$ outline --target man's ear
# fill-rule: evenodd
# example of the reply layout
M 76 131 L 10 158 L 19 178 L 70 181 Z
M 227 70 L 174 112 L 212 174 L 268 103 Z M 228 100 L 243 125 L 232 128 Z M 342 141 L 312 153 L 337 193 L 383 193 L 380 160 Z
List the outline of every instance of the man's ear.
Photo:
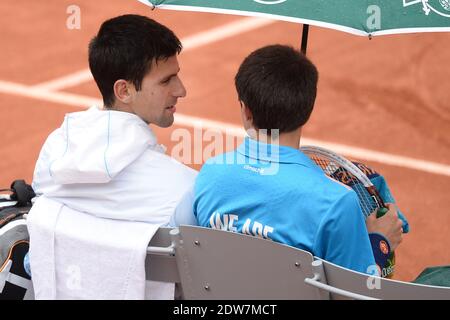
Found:
M 121 102 L 127 104 L 132 101 L 132 89 L 130 83 L 125 80 L 121 79 L 119 79 L 114 83 L 113 87 L 115 98 Z
M 240 102 L 241 106 L 241 110 L 243 118 L 243 120 L 244 120 L 251 123 L 253 122 L 253 116 L 251 111 L 241 100 Z

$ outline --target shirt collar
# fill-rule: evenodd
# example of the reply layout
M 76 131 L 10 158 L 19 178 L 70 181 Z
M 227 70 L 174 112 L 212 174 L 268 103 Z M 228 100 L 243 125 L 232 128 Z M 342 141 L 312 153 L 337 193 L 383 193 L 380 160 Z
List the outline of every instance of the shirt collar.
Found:
M 148 125 L 147 125 L 150 134 L 149 137 L 149 148 L 153 150 L 162 153 L 166 153 L 167 149 L 167 148 L 165 145 L 161 144 L 158 143 L 157 138 L 152 128 Z
M 262 161 L 282 163 L 288 163 L 297 164 L 308 167 L 316 167 L 309 157 L 302 153 L 299 149 L 295 149 L 291 147 L 273 144 L 268 144 L 246 137 L 241 145 L 237 148 L 237 152 L 249 158 L 256 159 Z
M 157 136 L 155 134 L 152 128 L 147 124 L 141 118 L 135 114 L 128 112 L 113 110 L 109 110 L 98 106 L 93 104 L 88 110 L 89 112 L 93 112 L 106 111 L 117 114 L 120 118 L 126 119 L 128 118 L 139 123 L 139 125 L 145 128 L 147 135 L 148 144 L 150 149 L 162 153 L 166 153 L 167 147 L 162 144 L 158 144 Z

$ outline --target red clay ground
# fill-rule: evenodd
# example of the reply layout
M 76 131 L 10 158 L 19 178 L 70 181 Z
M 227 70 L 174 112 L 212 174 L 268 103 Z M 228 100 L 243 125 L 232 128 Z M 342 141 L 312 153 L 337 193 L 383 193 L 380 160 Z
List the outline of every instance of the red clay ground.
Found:
M 372 40 L 335 31 L 311 27 L 308 54 L 320 70 L 319 92 L 314 114 L 303 132 L 306 137 L 450 165 L 450 93 L 449 89 L 450 65 L 447 61 L 450 50 L 450 34 L 435 33 L 378 37 Z M 41 2 L 20 0 L 3 0 L 0 4 L 0 25 L 2 45 L 0 71 L 0 80 L 26 85 L 35 85 L 87 68 L 87 44 L 103 20 L 124 13 L 146 14 L 169 26 L 182 38 L 241 19 L 235 16 L 167 11 L 152 11 L 136 1 L 110 0 L 93 1 L 79 0 L 75 4 L 81 8 L 81 30 L 66 29 L 66 8 L 74 2 L 57 0 Z M 233 86 L 233 77 L 238 65 L 247 54 L 258 47 L 271 43 L 286 43 L 299 47 L 301 26 L 289 23 L 278 22 L 188 51 L 180 56 L 182 71 L 181 76 L 188 90 L 188 97 L 178 102 L 177 113 L 240 125 L 238 107 Z M 410 221 L 411 231 L 397 251 L 397 268 L 396 279 L 411 280 L 427 266 L 450 264 L 450 196 L 450 177 L 376 162 L 367 162 L 384 174 L 399 205 Z M 24 178 L 31 182 L 35 161 L 46 136 L 61 123 L 65 113 L 80 110 L 75 106 L 29 97 L 4 90 L 0 93 L 0 125 L 3 140 L 0 150 L 0 187 L 7 187 L 13 179 Z M 97 98 L 99 94 L 94 83 L 90 81 L 60 91 Z M 168 129 L 155 129 L 161 141 L 169 147 L 169 153 L 176 142 L 170 139 L 171 134 L 179 125 Z M 191 165 L 199 170 L 201 164 Z

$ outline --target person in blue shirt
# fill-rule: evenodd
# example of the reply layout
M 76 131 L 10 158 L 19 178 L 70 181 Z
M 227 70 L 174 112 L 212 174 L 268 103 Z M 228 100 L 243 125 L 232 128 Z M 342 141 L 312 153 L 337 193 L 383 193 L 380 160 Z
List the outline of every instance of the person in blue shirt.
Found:
M 299 150 L 302 128 L 308 120 L 313 109 L 317 91 L 318 71 L 308 58 L 290 46 L 270 45 L 259 49 L 250 54 L 242 63 L 235 78 L 235 83 L 241 108 L 242 121 L 248 135 L 236 150 L 210 159 L 203 166 L 197 178 L 193 192 L 187 195 L 182 203 L 193 203 L 193 216 L 182 218 L 176 213 L 171 224 L 193 224 L 247 234 L 279 242 L 309 251 L 315 256 L 344 267 L 364 273 L 374 274 L 375 260 L 369 232 L 377 239 L 385 242 L 390 250 L 394 250 L 402 240 L 402 221 L 398 218 L 395 206 L 390 203 L 388 213 L 378 219 L 368 218 L 367 226 L 356 194 L 351 188 L 328 177 L 304 154 Z

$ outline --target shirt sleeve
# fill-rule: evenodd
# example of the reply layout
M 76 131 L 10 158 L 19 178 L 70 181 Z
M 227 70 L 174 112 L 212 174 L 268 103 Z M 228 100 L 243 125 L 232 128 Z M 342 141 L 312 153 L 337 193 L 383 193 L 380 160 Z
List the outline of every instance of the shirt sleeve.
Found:
M 314 253 L 325 260 L 343 267 L 360 272 L 372 274 L 375 267 L 375 262 L 363 214 L 355 191 L 349 191 L 331 205 L 321 221 L 314 243 Z
M 192 187 L 187 190 L 181 199 L 176 208 L 174 214 L 171 218 L 169 225 L 171 227 L 176 227 L 180 225 L 199 225 L 193 211 L 194 192 L 194 188 Z

